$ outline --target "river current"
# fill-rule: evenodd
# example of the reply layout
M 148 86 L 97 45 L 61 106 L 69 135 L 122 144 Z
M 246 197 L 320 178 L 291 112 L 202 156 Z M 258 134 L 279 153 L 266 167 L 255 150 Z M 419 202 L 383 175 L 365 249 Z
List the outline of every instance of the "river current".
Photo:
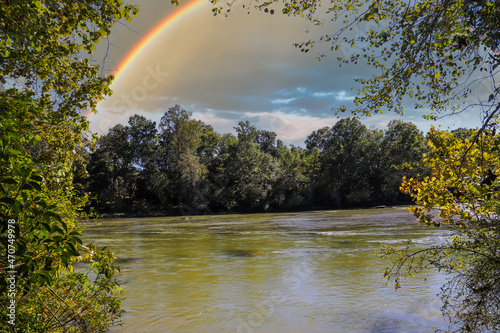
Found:
M 124 289 L 123 309 L 127 310 L 121 326 L 114 328 L 114 332 L 262 332 L 270 333 L 301 332 L 307 333 L 326 332 L 431 332 L 437 329 L 447 329 L 447 324 L 440 313 L 439 287 L 445 282 L 444 277 L 431 270 L 422 273 L 415 278 L 402 281 L 402 288 L 396 292 L 393 284 L 385 285 L 383 274 L 390 261 L 375 254 L 381 244 L 402 245 L 410 238 L 415 249 L 443 242 L 447 236 L 446 230 L 419 226 L 405 207 L 394 208 L 266 214 L 148 218 L 100 219 L 98 225 L 89 225 L 84 232 L 84 240 L 91 240 L 101 246 L 111 246 L 116 254 L 121 270 L 117 275 Z

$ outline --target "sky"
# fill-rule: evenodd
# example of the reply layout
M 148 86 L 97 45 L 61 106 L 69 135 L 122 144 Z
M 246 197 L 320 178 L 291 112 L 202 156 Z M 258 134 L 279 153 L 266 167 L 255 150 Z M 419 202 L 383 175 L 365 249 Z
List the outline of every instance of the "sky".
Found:
M 94 55 L 95 62 L 102 64 L 104 73 L 119 73 L 112 86 L 113 95 L 98 104 L 98 113 L 89 117 L 92 131 L 98 134 L 106 134 L 109 128 L 119 123 L 126 124 L 130 115 L 139 114 L 158 122 L 165 111 L 177 104 L 193 113 L 193 117 L 213 126 L 218 133 L 233 133 L 239 121 L 249 121 L 259 129 L 273 130 L 284 143 L 304 146 L 304 140 L 313 131 L 326 126 L 332 126 L 339 120 L 332 109 L 344 105 L 350 110 L 358 86 L 354 78 L 369 77 L 375 73 L 373 68 L 363 65 L 338 65 L 337 54 L 331 53 L 319 62 L 317 56 L 327 44 L 305 53 L 294 47 L 294 43 L 317 38 L 336 29 L 336 22 L 327 24 L 321 28 L 311 25 L 305 20 L 276 13 L 272 15 L 243 7 L 244 2 L 236 2 L 228 16 L 213 16 L 210 2 L 202 0 L 189 0 L 176 7 L 167 0 L 136 0 L 129 3 L 140 5 L 138 16 L 131 21 L 115 25 L 107 41 L 102 42 Z M 425 133 L 435 123 L 421 118 L 425 111 L 414 111 L 409 104 L 404 117 L 389 112 L 360 120 L 370 128 L 385 129 L 390 120 L 399 119 L 413 122 Z M 452 117 L 440 122 L 445 129 L 471 126 L 480 119 L 476 116 L 469 114 Z M 138 46 L 152 35 L 152 31 L 170 17 L 169 23 L 143 46 Z M 364 25 L 351 33 L 358 34 L 377 27 Z M 344 56 L 349 56 L 350 48 L 341 48 Z M 175 16 L 174 11 L 182 12 Z

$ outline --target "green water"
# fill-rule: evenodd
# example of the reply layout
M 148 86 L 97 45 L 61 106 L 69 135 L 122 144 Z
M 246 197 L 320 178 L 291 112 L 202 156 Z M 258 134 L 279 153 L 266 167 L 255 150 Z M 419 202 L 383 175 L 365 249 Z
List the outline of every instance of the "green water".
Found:
M 430 271 L 416 279 L 404 281 L 402 290 L 395 292 L 392 285 L 384 286 L 383 272 L 389 262 L 373 254 L 383 242 L 393 245 L 412 238 L 419 247 L 443 242 L 446 231 L 418 226 L 405 207 L 383 209 L 273 214 L 235 215 L 200 217 L 105 219 L 85 230 L 84 238 L 114 248 L 122 271 L 118 276 L 125 290 L 123 326 L 116 328 L 114 332 L 308 332 L 431 332 L 435 329 L 448 327 L 439 312 L 440 302 L 437 295 L 444 278 Z

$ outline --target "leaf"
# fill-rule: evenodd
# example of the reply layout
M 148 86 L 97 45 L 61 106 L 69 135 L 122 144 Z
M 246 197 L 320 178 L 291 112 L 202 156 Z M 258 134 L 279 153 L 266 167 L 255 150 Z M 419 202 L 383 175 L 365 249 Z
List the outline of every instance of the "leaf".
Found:
M 71 236 L 70 240 L 73 244 L 80 243 L 78 244 L 82 245 L 82 240 L 78 237 L 74 237 L 76 236 L 72 237 Z
M 44 236 L 42 237 L 47 238 L 49 234 L 47 229 L 46 228 L 42 228 L 40 230 L 39 228 L 39 232 Z
M 437 71 L 434 76 L 436 78 L 434 79 L 439 79 L 441 75 L 440 71 Z
M 44 200 L 38 199 L 40 200 L 36 200 L 35 203 L 41 207 L 43 209 L 47 209 L 47 204 Z
M 363 18 L 363 20 L 368 21 L 372 20 L 374 16 L 374 14 L 372 13 L 367 13 Z
M 11 184 L 13 185 L 18 184 L 18 181 L 12 178 L 5 178 L 1 180 L 0 179 L 0 183 L 7 184 Z
M 107 279 L 111 279 L 112 275 L 112 273 L 110 269 L 109 268 L 105 268 L 104 271 L 104 273 Z
M 63 230 L 58 226 L 57 225 L 53 225 L 50 230 L 51 234 L 52 233 L 64 234 Z
M 36 182 L 32 181 L 32 182 L 27 183 L 34 189 L 38 191 L 41 191 L 42 190 L 40 185 Z
M 31 191 L 33 188 L 30 184 L 26 183 L 22 185 L 20 189 L 22 190 L 26 190 Z
M 79 255 L 79 251 L 77 249 L 72 243 L 69 243 L 67 244 L 71 251 L 69 253 L 74 256 L 78 256 Z
M 11 198 L 5 197 L 4 198 L 0 198 L 0 203 L 5 203 L 9 205 L 13 205 L 15 202 L 15 200 Z
M 35 181 L 40 182 L 44 181 L 42 180 L 44 179 L 40 176 L 35 174 L 32 174 L 30 178 Z
M 47 271 L 52 270 L 52 267 L 51 267 L 54 260 L 52 257 L 47 257 L 45 263 L 44 271 L 45 270 Z
M 44 215 L 44 216 L 51 217 L 55 219 L 60 222 L 62 222 L 62 218 L 57 214 L 53 212 L 49 211 L 47 211 Z
M 24 178 L 28 178 L 32 172 L 32 170 L 31 169 L 26 167 L 27 168 L 21 168 L 19 171 L 20 175 Z

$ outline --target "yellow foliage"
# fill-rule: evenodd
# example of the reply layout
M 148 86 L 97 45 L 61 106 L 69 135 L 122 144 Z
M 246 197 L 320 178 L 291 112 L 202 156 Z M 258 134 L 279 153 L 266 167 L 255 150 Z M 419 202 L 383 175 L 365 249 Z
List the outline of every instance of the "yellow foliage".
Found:
M 457 224 L 461 225 L 458 220 L 465 220 L 466 224 L 472 223 L 472 219 L 484 214 L 495 213 L 499 211 L 500 193 L 491 177 L 495 178 L 500 169 L 500 158 L 498 153 L 500 144 L 500 137 L 489 134 L 480 133 L 476 130 L 471 132 L 472 137 L 478 140 L 463 140 L 456 137 L 450 132 L 437 130 L 433 127 L 429 133 L 429 143 L 432 148 L 431 153 L 426 156 L 423 163 L 432 170 L 432 176 L 417 180 L 404 178 L 401 188 L 403 192 L 412 196 L 416 204 L 425 207 L 425 212 L 416 208 L 411 208 L 421 222 Z M 437 210 L 440 220 L 436 221 L 431 212 L 432 208 Z

